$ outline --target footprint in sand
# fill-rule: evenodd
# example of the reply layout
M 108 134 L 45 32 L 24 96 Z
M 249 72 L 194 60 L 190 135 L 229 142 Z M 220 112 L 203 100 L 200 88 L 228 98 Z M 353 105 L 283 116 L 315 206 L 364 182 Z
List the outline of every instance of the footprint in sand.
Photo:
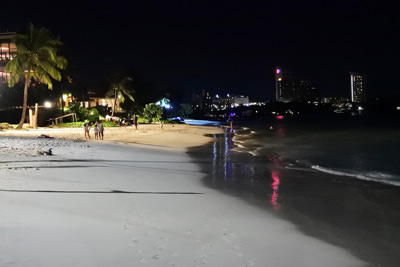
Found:
M 176 262 L 174 261 L 170 261 L 169 260 L 168 265 L 172 266 L 176 266 Z
M 245 267 L 246 265 L 246 267 L 255 266 L 256 265 L 255 261 L 258 259 L 254 258 L 250 260 L 247 260 L 246 263 Z
M 133 246 L 133 247 L 137 245 L 139 242 L 139 241 L 134 238 L 133 239 L 129 244 L 129 246 Z

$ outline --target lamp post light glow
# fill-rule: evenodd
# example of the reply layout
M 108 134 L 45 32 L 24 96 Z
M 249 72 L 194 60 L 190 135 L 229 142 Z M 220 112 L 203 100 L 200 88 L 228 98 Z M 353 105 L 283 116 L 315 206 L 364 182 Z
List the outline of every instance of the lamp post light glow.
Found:
M 51 108 L 52 106 L 51 102 L 47 101 L 45 102 L 44 103 L 44 107 L 47 108 Z

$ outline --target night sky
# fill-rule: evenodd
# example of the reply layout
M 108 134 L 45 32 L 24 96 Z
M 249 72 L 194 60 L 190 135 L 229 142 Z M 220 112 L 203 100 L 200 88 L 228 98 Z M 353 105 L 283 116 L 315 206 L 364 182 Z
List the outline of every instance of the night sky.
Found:
M 114 72 L 122 70 L 134 71 L 140 79 L 156 88 L 175 88 L 190 94 L 205 89 L 213 93 L 232 93 L 249 95 L 251 99 L 255 98 L 265 100 L 274 98 L 274 68 L 278 66 L 291 69 L 295 76 L 313 81 L 323 96 L 350 96 L 349 71 L 367 73 L 367 96 L 384 95 L 400 95 L 398 78 L 400 62 L 400 22 L 399 9 L 395 2 L 378 1 L 374 4 L 368 4 L 364 1 L 164 1 L 133 1 L 129 4 L 124 1 L 54 1 L 50 2 L 36 1 L 3 1 L 0 19 L 0 32 L 11 31 L 25 32 L 29 21 L 37 27 L 49 28 L 54 35 L 59 36 L 65 45 L 65 54 L 70 63 L 71 69 L 81 80 L 93 82 L 107 78 Z

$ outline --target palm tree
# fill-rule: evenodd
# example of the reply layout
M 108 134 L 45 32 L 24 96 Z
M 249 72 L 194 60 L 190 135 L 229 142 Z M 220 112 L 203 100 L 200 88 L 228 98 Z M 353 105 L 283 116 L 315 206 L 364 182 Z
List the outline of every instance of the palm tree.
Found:
M 28 88 L 33 80 L 46 85 L 51 90 L 53 86 L 51 78 L 57 80 L 61 80 L 61 75 L 58 69 L 65 69 L 67 65 L 67 60 L 63 57 L 57 55 L 58 49 L 63 44 L 58 38 L 52 37 L 48 29 L 42 28 L 36 29 L 31 23 L 29 26 L 28 33 L 25 35 L 20 34 L 15 36 L 13 41 L 15 42 L 17 49 L 16 55 L 12 60 L 8 62 L 5 68 L 5 72 L 10 73 L 9 87 L 13 87 L 18 81 L 24 81 L 24 90 L 23 107 L 21 119 L 16 129 L 21 129 L 25 119 L 28 95 Z
M 123 77 L 120 73 L 116 74 L 111 84 L 109 89 L 106 94 L 106 98 L 113 98 L 112 116 L 114 116 L 117 98 L 120 98 L 121 103 L 125 102 L 126 97 L 128 97 L 134 103 L 134 99 L 132 95 L 135 91 L 132 87 L 132 83 L 133 79 L 130 77 Z

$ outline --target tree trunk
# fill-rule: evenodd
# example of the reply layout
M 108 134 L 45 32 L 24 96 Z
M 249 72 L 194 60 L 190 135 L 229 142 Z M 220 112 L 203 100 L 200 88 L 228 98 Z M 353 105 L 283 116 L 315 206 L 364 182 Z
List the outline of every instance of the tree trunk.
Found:
M 30 80 L 29 77 L 30 77 L 29 74 L 27 75 L 25 75 L 25 82 L 24 91 L 23 106 L 21 119 L 16 129 L 22 129 L 25 119 L 27 106 L 28 92 L 28 88 Z
M 112 117 L 114 116 L 116 103 L 117 97 L 117 93 L 115 90 L 115 94 L 113 104 Z
M 36 129 L 38 128 L 37 119 L 38 121 L 38 114 L 39 110 L 38 103 L 36 103 L 35 106 L 34 121 L 33 128 Z

